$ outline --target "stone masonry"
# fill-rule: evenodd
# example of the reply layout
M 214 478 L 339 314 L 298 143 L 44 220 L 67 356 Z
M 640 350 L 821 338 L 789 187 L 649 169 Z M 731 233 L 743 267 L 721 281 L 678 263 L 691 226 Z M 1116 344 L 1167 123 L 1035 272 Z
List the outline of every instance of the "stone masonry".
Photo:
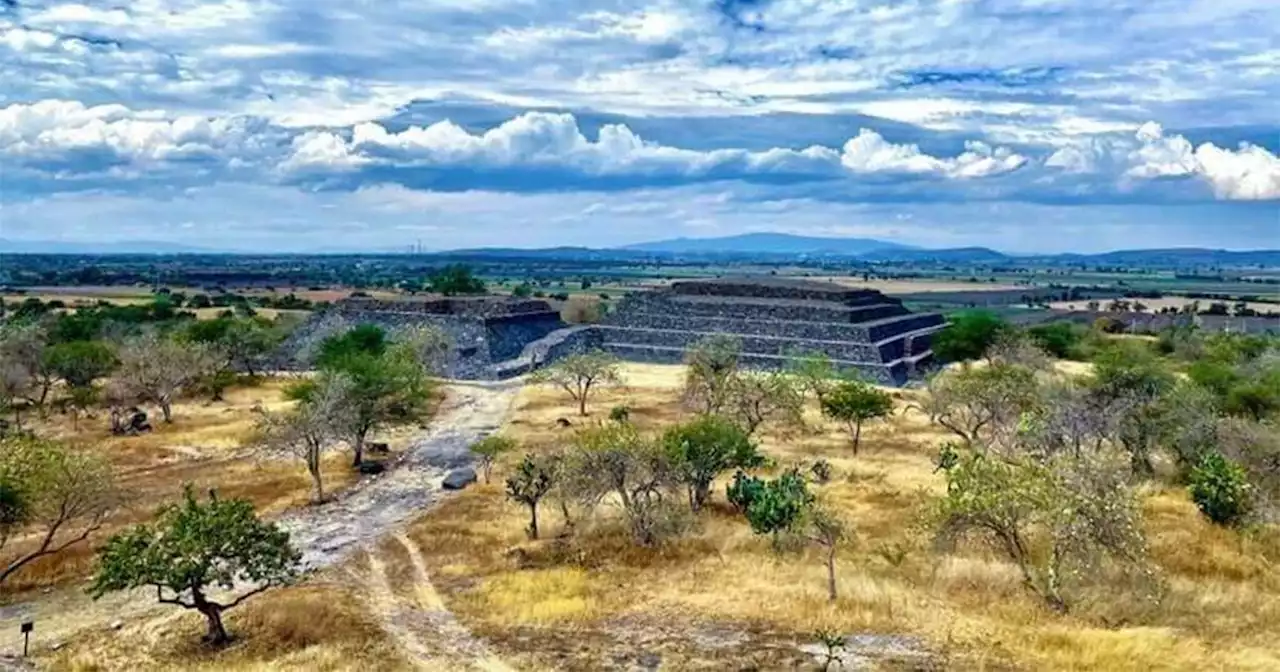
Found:
M 625 298 L 597 329 L 602 347 L 626 360 L 662 363 L 680 363 L 691 344 L 714 334 L 727 334 L 741 340 L 745 365 L 762 368 L 782 368 L 796 353 L 817 352 L 827 355 L 839 368 L 852 368 L 880 384 L 901 385 L 931 362 L 930 337 L 945 324 L 939 314 L 912 314 L 898 301 L 873 290 L 853 289 L 830 283 L 771 278 L 726 279 L 679 281 L 662 290 L 633 293 Z

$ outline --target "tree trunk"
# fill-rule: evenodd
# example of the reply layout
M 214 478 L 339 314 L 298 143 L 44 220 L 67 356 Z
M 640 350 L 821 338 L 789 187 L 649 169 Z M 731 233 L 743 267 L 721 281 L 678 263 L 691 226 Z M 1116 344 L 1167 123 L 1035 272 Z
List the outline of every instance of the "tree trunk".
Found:
M 309 452 L 307 460 L 309 472 L 313 480 L 315 495 L 314 499 L 315 503 L 322 503 L 324 500 L 320 459 L 319 451 L 313 449 Z
M 201 613 L 207 618 L 208 630 L 204 640 L 213 645 L 221 645 L 227 643 L 230 639 L 228 634 L 223 624 L 220 609 L 211 605 L 200 609 Z
M 835 553 L 836 549 L 834 544 L 827 546 L 827 553 L 826 562 L 828 578 L 828 591 L 829 599 L 832 603 L 837 600 L 837 589 L 835 573 Z
M 353 457 L 352 468 L 359 468 L 363 460 L 363 454 L 366 431 L 362 431 L 356 434 L 353 449 Z
M 172 423 L 171 401 L 167 398 L 165 398 L 160 401 L 160 405 L 163 417 L 164 423 Z
M 586 405 L 587 393 L 585 389 L 580 392 L 578 399 L 579 403 L 579 412 L 580 416 L 587 416 Z
M 701 510 L 708 499 L 710 494 L 710 482 L 698 483 L 693 486 L 691 502 L 691 507 L 694 512 Z
M 537 510 L 537 503 L 532 503 L 529 505 L 531 518 L 529 530 L 529 535 L 532 540 L 537 540 L 539 537 Z
M 855 456 L 858 454 L 860 442 L 860 435 L 862 422 L 859 420 L 854 423 L 853 444 L 853 452 Z

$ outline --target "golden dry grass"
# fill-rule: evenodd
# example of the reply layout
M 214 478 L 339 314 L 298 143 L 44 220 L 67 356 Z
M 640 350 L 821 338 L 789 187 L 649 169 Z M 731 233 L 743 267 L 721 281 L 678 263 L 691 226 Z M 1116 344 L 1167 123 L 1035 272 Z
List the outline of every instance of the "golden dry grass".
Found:
M 290 670 L 412 670 L 362 601 L 358 588 L 335 572 L 298 586 L 273 590 L 227 613 L 226 626 L 236 640 L 227 648 L 212 650 L 199 642 L 205 623 L 196 612 L 164 607 L 145 617 L 124 623 L 118 631 L 106 626 L 80 635 L 68 646 L 57 651 L 40 651 L 39 662 L 49 669 L 81 672 L 134 669 L 157 670 L 224 670 L 238 672 Z
M 137 436 L 112 436 L 105 412 L 80 420 L 78 430 L 67 416 L 53 415 L 34 424 L 39 435 L 64 440 L 101 456 L 111 465 L 123 501 L 107 520 L 106 526 L 85 544 L 78 544 L 65 552 L 36 561 L 8 579 L 3 588 L 4 600 L 21 599 L 23 593 L 84 578 L 92 569 L 95 546 L 121 527 L 150 519 L 159 506 L 179 499 L 184 483 L 191 483 L 200 493 L 214 487 L 223 496 L 249 499 L 264 516 L 276 515 L 289 508 L 308 504 L 312 484 L 301 461 L 264 456 L 255 449 L 255 406 L 276 412 L 289 407 L 282 394 L 287 381 L 273 378 L 260 386 L 228 390 L 222 403 L 188 399 L 174 404 L 172 425 L 164 423 L 156 409 L 147 409 L 155 431 Z M 331 451 L 326 457 L 323 468 L 326 492 L 334 495 L 358 480 L 345 451 Z M 377 439 L 389 441 L 393 450 L 401 449 L 413 430 L 404 428 L 387 432 Z M 5 557 L 15 555 L 35 543 L 34 536 L 12 541 L 4 550 Z
M 926 501 L 943 485 L 931 463 L 940 435 L 918 414 L 906 414 L 864 433 L 862 455 L 852 456 L 843 435 L 830 428 L 789 437 L 764 435 L 762 447 L 783 464 L 823 457 L 834 465 L 837 477 L 817 490 L 856 526 L 856 541 L 838 553 L 840 598 L 833 606 L 825 599 L 823 566 L 813 550 L 800 559 L 782 559 L 721 503 L 703 515 L 699 532 L 656 550 L 637 548 L 609 521 L 583 529 L 572 543 L 554 539 L 563 525 L 554 506 L 542 512 L 544 541 L 525 540 L 526 511 L 505 501 L 499 482 L 507 465 L 497 467 L 494 484 L 470 489 L 426 515 L 410 532 L 424 549 L 437 586 L 463 622 L 492 640 L 500 652 L 529 669 L 593 669 L 655 628 L 659 635 L 646 641 L 676 668 L 717 665 L 717 649 L 687 645 L 691 637 L 711 626 L 753 633 L 735 649 L 735 661 L 754 660 L 766 668 L 785 664 L 773 639 L 807 640 L 816 628 L 913 635 L 926 640 L 944 669 L 1160 670 L 1280 670 L 1280 577 L 1273 565 L 1280 547 L 1273 537 L 1249 541 L 1205 523 L 1179 489 L 1152 490 L 1146 497 L 1147 524 L 1154 558 L 1170 586 L 1158 609 L 1136 610 L 1123 595 L 1106 596 L 1069 617 L 1052 614 L 1027 595 L 1013 567 L 977 549 L 950 556 L 933 555 L 918 524 Z M 680 367 L 627 366 L 628 387 L 603 391 L 592 401 L 593 422 L 615 404 L 627 403 L 637 424 L 652 429 L 679 419 L 678 388 L 683 372 Z M 506 431 L 534 451 L 565 444 L 572 431 L 555 426 L 558 416 L 578 422 L 571 400 L 550 388 L 527 388 Z M 510 553 L 522 548 L 525 561 L 516 563 Z M 900 563 L 890 549 L 906 549 Z

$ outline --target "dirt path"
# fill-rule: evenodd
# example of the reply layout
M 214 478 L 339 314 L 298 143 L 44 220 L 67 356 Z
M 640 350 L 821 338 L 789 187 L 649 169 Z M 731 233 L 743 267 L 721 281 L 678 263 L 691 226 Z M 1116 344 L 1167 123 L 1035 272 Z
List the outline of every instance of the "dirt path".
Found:
M 424 435 L 414 441 L 401 460 L 388 472 L 360 483 L 334 502 L 291 512 L 277 520 L 290 533 L 307 569 L 334 565 L 353 552 L 398 529 L 423 513 L 441 495 L 440 482 L 450 470 L 470 463 L 469 446 L 503 425 L 520 386 L 519 382 L 487 383 L 449 383 L 446 401 Z M 181 611 L 155 603 L 154 591 L 141 590 L 109 595 L 92 602 L 80 587 L 57 591 L 39 600 L 0 607 L 0 653 L 21 652 L 20 622 L 29 616 L 37 621 L 37 638 L 32 644 L 64 642 L 86 629 L 106 627 L 117 621 L 131 621 L 163 613 L 174 617 Z M 462 632 L 449 639 L 458 639 L 466 649 L 475 641 L 440 604 L 438 622 L 450 622 Z M 433 594 L 424 567 L 420 577 L 426 590 Z M 375 586 L 378 571 L 369 571 Z
M 421 550 L 413 540 L 401 532 L 395 535 L 395 539 L 407 555 L 414 570 L 412 588 L 409 595 L 398 594 L 388 581 L 384 560 L 379 550 L 372 545 L 364 547 L 369 569 L 362 579 L 365 589 L 364 598 L 369 609 L 382 622 L 384 630 L 398 643 L 410 662 L 423 669 L 474 669 L 486 672 L 515 672 L 493 654 L 485 643 L 472 635 L 447 608 L 431 582 Z

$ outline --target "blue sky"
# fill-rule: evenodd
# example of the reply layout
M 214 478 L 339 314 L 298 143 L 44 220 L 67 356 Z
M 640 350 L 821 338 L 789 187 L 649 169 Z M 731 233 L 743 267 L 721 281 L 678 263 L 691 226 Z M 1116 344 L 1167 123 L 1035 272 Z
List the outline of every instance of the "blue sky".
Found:
M 162 241 L 244 251 L 402 248 L 420 238 L 425 247 L 609 245 L 680 236 L 715 236 L 762 230 L 885 238 L 925 246 L 984 245 L 1015 252 L 1084 251 L 1156 246 L 1280 247 L 1280 1 L 1266 0 L 354 0 L 338 3 L 291 0 L 0 0 L 0 239 Z

